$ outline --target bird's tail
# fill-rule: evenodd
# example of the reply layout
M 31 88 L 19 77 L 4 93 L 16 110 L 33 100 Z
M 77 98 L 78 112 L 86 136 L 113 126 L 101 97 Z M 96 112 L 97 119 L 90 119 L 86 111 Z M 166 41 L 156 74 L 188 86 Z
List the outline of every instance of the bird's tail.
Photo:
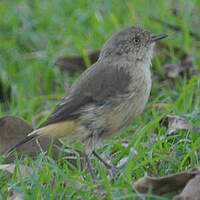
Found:
M 2 156 L 7 157 L 14 152 L 17 148 L 23 144 L 27 143 L 28 142 L 29 142 L 35 138 L 39 136 L 39 129 L 33 131 L 23 138 L 17 143 L 12 147 L 9 149 L 8 150 L 8 151 Z

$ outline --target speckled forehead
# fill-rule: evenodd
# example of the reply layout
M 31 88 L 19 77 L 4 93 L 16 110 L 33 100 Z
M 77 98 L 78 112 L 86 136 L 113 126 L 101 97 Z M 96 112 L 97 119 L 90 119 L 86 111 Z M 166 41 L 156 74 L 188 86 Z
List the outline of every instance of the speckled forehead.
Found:
M 123 41 L 129 41 L 133 39 L 133 37 L 140 36 L 140 37 L 145 38 L 144 41 L 150 40 L 149 39 L 151 36 L 151 32 L 145 29 L 138 27 L 130 27 L 128 28 L 127 28 L 114 34 L 104 45 L 109 45 L 121 43 Z
M 151 36 L 151 32 L 145 29 L 139 28 L 132 28 L 131 32 L 130 30 L 130 35 L 138 36 L 149 37 Z

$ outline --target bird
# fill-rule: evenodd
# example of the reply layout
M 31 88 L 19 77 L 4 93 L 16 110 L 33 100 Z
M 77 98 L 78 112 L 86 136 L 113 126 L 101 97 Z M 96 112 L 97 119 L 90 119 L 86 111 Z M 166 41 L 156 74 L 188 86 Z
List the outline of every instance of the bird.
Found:
M 55 138 L 65 137 L 68 141 L 80 141 L 83 145 L 83 151 L 93 180 L 96 180 L 95 175 L 90 162 L 89 156 L 93 153 L 106 164 L 96 153 L 95 149 L 107 139 L 114 137 L 118 132 L 131 124 L 137 116 L 141 114 L 149 98 L 152 83 L 151 78 L 151 72 L 150 68 L 152 64 L 153 50 L 155 42 L 168 36 L 165 34 L 153 35 L 149 30 L 139 27 L 132 26 L 122 29 L 114 34 L 107 40 L 103 46 L 98 59 L 94 64 L 84 71 L 76 81 L 72 85 L 68 92 L 56 106 L 45 122 L 21 140 L 7 151 L 8 156 L 20 146 L 25 143 L 42 136 L 47 136 Z

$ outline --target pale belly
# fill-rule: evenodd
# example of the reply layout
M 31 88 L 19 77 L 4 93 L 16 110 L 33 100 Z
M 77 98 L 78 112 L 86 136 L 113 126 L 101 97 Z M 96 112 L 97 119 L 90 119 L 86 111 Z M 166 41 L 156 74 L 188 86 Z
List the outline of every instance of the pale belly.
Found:
M 133 80 L 130 84 L 127 92 L 114 98 L 109 100 L 104 104 L 100 106 L 92 105 L 85 109 L 85 114 L 80 117 L 78 122 L 80 126 L 77 130 L 78 135 L 84 142 L 84 146 L 94 146 L 90 149 L 93 149 L 96 144 L 117 134 L 121 130 L 131 124 L 136 117 L 141 114 L 148 100 L 151 88 L 151 79 L 150 68 L 145 71 L 141 71 L 146 69 L 141 69 L 138 74 L 134 74 Z
M 109 113 L 107 117 L 105 116 L 107 124 L 109 121 L 111 127 L 110 132 L 106 137 L 105 133 L 105 138 L 109 137 L 115 134 L 120 130 L 127 127 L 127 126 L 131 124 L 136 117 L 141 114 L 148 100 L 150 94 L 151 88 L 151 76 L 150 69 L 148 68 L 142 68 L 139 74 L 137 74 L 137 81 L 136 80 L 134 76 L 134 81 L 130 84 L 129 89 L 130 92 L 124 96 L 122 98 L 121 102 L 115 107 L 113 107 L 113 110 Z

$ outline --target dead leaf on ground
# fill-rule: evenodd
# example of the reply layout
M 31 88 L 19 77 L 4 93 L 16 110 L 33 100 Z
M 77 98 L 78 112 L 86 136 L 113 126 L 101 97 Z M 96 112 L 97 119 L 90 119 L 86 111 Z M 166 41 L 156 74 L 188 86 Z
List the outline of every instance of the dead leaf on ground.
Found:
M 31 174 L 33 171 L 34 170 L 30 167 L 25 166 L 23 165 L 19 165 L 20 174 L 17 174 L 23 177 L 25 177 L 27 175 L 31 175 Z M 11 174 L 13 174 L 15 170 L 16 166 L 16 164 L 1 164 L 0 166 L 0 170 L 6 171 L 10 173 Z
M 195 171 L 191 172 L 184 172 L 167 176 L 155 178 L 153 177 L 145 176 L 136 181 L 133 185 L 135 189 L 139 192 L 143 193 L 149 191 L 147 190 L 152 189 L 152 193 L 158 195 L 171 192 L 177 191 L 181 189 L 186 185 L 188 181 L 194 177 L 199 172 Z
M 74 75 L 76 72 L 80 72 L 85 70 L 86 69 L 86 65 L 83 57 L 79 55 L 77 56 L 64 56 L 58 57 L 56 61 L 55 60 L 55 65 L 62 71 L 66 71 L 70 73 L 70 75 Z M 170 50 L 169 52 L 170 47 L 165 43 L 161 42 L 158 42 L 155 48 L 156 54 L 159 57 L 163 57 L 163 55 L 167 58 L 170 58 Z M 87 54 L 91 64 L 95 63 L 98 59 L 100 52 L 101 51 L 93 51 Z M 182 56 L 180 57 L 186 56 L 186 53 L 181 49 L 177 47 L 173 47 L 175 48 L 173 49 L 176 54 Z M 163 53 L 163 50 L 166 50 L 164 55 Z
M 200 182 L 200 166 L 198 166 L 189 171 L 170 175 L 169 176 L 159 177 L 157 178 L 153 177 L 145 176 L 136 181 L 133 185 L 133 188 L 138 192 L 143 193 L 147 192 L 151 189 L 152 193 L 157 195 L 161 195 L 167 193 L 173 192 L 177 192 L 181 189 L 184 189 L 183 190 L 179 195 L 175 196 L 173 200 L 200 200 L 200 186 L 199 188 Z
M 162 70 L 167 76 L 167 77 L 171 79 L 175 79 L 179 77 L 179 76 L 183 76 L 186 75 L 189 80 L 193 75 L 195 75 L 200 74 L 200 69 L 199 69 L 194 65 L 193 56 L 188 56 L 184 55 L 182 59 L 181 57 L 180 63 L 172 64 L 167 64 L 163 65 Z
M 50 145 L 52 144 L 52 150 L 51 148 L 52 157 L 56 160 L 62 155 L 63 158 L 75 166 L 77 166 L 77 158 L 76 154 L 69 150 L 74 150 L 80 155 L 81 161 L 81 166 L 85 166 L 83 164 L 84 160 L 84 156 L 82 152 L 79 150 L 66 145 L 60 140 L 56 139 L 53 141 L 48 137 L 42 137 L 37 140 L 33 140 L 20 146 L 16 150 L 17 153 L 10 154 L 8 157 L 4 156 L 5 158 L 4 163 L 9 163 L 15 160 L 17 159 L 15 158 L 22 159 L 27 155 L 30 157 L 35 158 L 42 152 L 48 152 L 49 150 Z M 21 118 L 17 116 L 8 115 L 1 118 L 0 119 L 0 150 L 2 155 L 6 154 L 7 150 L 18 142 L 29 133 L 34 130 L 33 129 L 33 128 L 28 122 Z
M 169 78 L 174 79 L 178 77 L 180 72 L 180 65 L 178 64 L 167 64 L 163 65 L 162 69 L 167 76 Z
M 167 115 L 162 119 L 161 119 L 160 123 L 163 127 L 164 126 L 169 129 L 167 135 L 171 135 L 178 129 L 189 130 L 193 130 L 195 129 L 194 125 L 190 122 L 186 121 L 187 120 L 183 117 L 175 115 L 169 114 Z
M 200 200 L 200 175 L 196 175 L 194 179 L 193 177 L 187 184 L 181 193 L 173 198 L 173 200 Z
M 116 166 L 117 169 L 121 169 L 126 166 L 127 163 L 129 159 L 129 156 L 125 156 L 127 157 L 122 157 L 118 162 Z M 129 155 L 130 154 L 132 155 L 132 159 L 134 159 L 138 153 L 132 146 L 129 151 Z M 130 142 L 127 140 L 123 140 L 122 143 L 122 147 L 124 148 L 128 148 Z
M 72 75 L 77 72 L 84 71 L 86 69 L 86 65 L 83 57 L 81 56 L 62 56 L 64 57 L 60 57 L 56 60 L 55 65 L 58 66 L 61 71 L 67 71 Z M 91 64 L 95 63 L 97 60 L 99 56 L 100 51 L 94 51 L 90 53 L 89 52 L 88 56 Z
M 29 167 L 22 165 L 20 165 L 18 166 L 17 175 L 19 178 L 22 177 L 30 176 L 32 174 L 33 170 L 31 167 Z M 0 166 L 0 170 L 6 171 L 10 173 L 11 174 L 13 174 L 15 172 L 16 164 L 1 164 Z M 10 189 L 9 187 L 7 192 L 10 192 L 10 196 L 9 195 L 8 200 L 23 200 L 24 198 L 25 197 L 21 194 L 11 191 L 10 190 Z
M 1 154 L 3 154 L 11 147 L 33 130 L 33 127 L 27 122 L 23 119 L 19 117 L 10 115 L 0 118 L 0 148 Z M 36 141 L 34 140 L 23 145 L 18 148 L 17 149 L 18 152 L 23 151 L 23 155 L 27 155 L 27 154 L 32 157 L 36 156 L 41 152 L 39 147 Z M 40 144 L 40 145 L 44 152 L 48 151 L 52 140 L 47 137 L 43 137 L 38 140 Z M 57 158 L 59 154 L 59 150 L 55 147 L 56 148 L 52 148 L 52 153 L 53 157 Z M 6 157 L 6 162 L 10 162 L 16 159 L 16 155 L 15 154 L 11 154 L 7 159 Z M 53 146 L 61 146 L 61 143 L 58 140 L 54 141 Z
M 6 200 L 24 200 L 25 199 L 23 195 L 21 194 L 16 193 L 14 192 L 12 196 L 11 196 Z

